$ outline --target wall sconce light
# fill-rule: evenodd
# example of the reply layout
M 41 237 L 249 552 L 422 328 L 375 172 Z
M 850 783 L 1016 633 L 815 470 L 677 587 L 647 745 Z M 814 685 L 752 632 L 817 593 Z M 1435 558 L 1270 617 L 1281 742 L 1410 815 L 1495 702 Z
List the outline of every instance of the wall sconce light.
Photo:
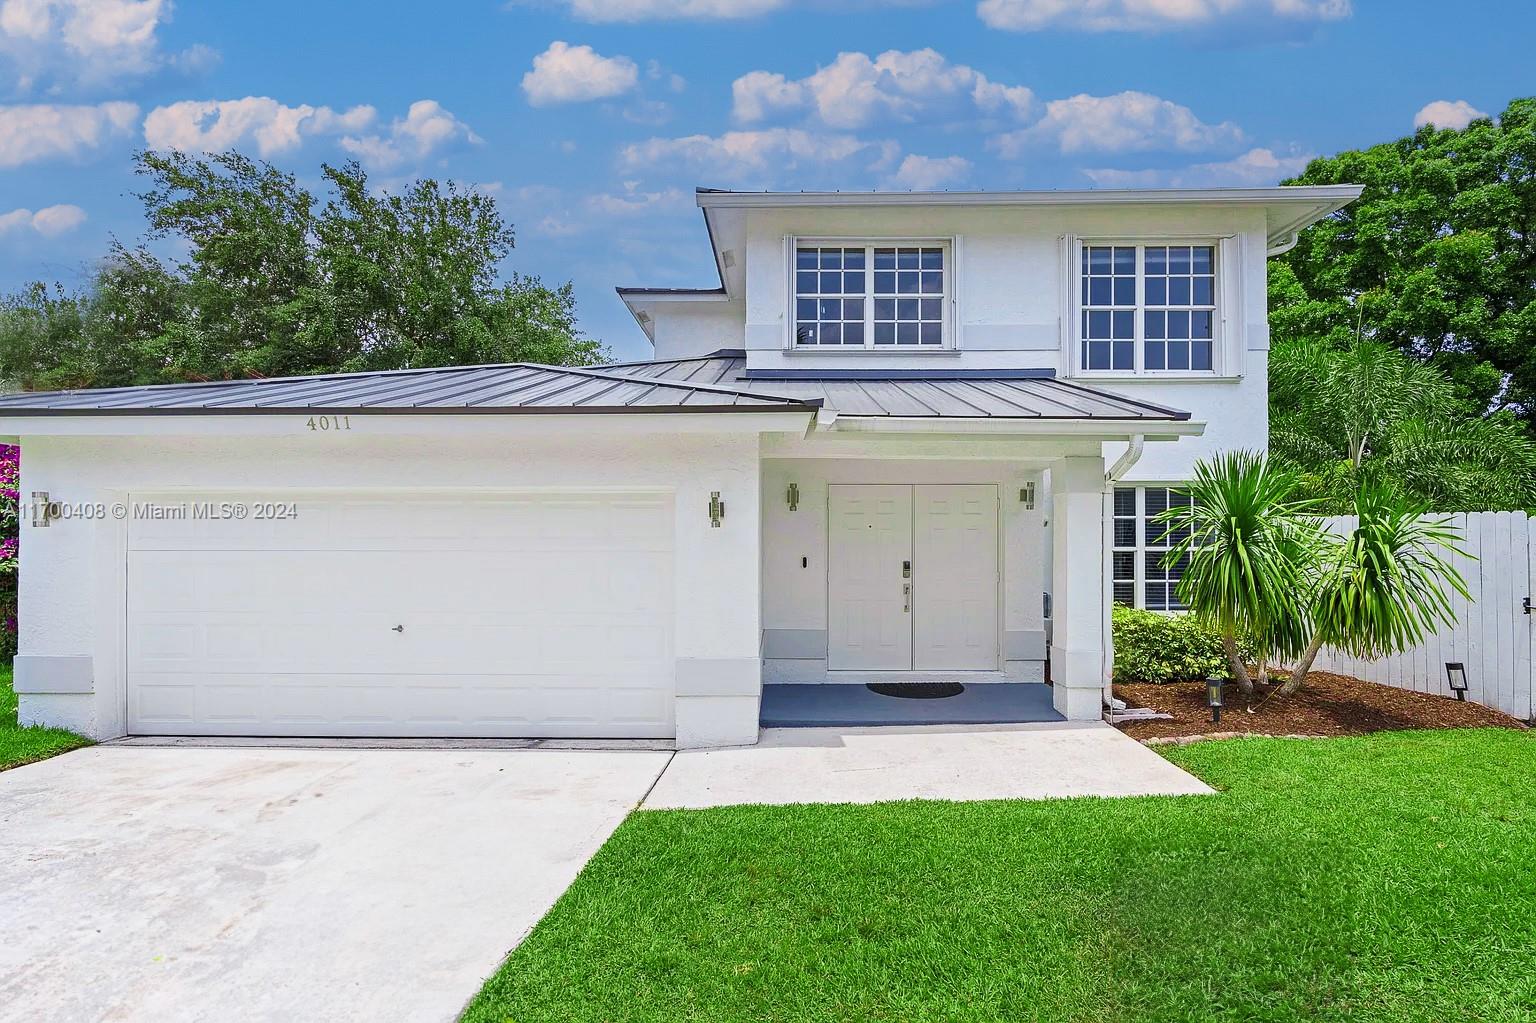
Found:
M 1024 505 L 1026 509 L 1031 510 L 1035 509 L 1035 483 L 1032 481 L 1025 484 L 1021 489 L 1019 493 L 1019 499 Z
M 1207 701 L 1211 710 L 1213 723 L 1219 723 L 1221 710 L 1224 703 L 1223 692 L 1225 681 L 1223 677 L 1212 675 L 1207 680 Z
M 725 513 L 725 505 L 720 496 L 720 492 L 716 491 L 711 493 L 708 509 L 712 527 L 719 528 Z
M 1465 702 L 1466 696 L 1469 686 L 1465 667 L 1462 662 L 1446 662 L 1445 667 L 1449 686 L 1455 693 L 1458 701 Z
M 60 503 L 50 500 L 48 492 L 35 490 L 32 494 L 32 526 L 37 527 L 48 527 L 53 520 L 61 516 Z
M 790 511 L 795 511 L 798 509 L 799 495 L 798 483 L 792 482 L 788 484 L 787 497 L 788 507 Z

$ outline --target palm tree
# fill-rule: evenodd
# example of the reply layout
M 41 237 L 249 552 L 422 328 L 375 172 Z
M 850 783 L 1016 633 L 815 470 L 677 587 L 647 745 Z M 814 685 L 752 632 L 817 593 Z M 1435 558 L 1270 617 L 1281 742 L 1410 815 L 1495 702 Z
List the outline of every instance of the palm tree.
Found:
M 1329 545 L 1327 561 L 1318 567 L 1310 608 L 1315 630 L 1280 693 L 1286 696 L 1301 688 L 1322 645 L 1329 645 L 1364 659 L 1381 658 L 1416 646 L 1441 626 L 1456 622 L 1446 587 L 1468 598 L 1466 583 L 1447 558 L 1448 553 L 1467 555 L 1456 546 L 1460 538 L 1446 520 L 1426 517 L 1426 505 L 1384 485 L 1368 483 L 1357 488 L 1354 504 L 1356 524 L 1340 543 Z
M 1352 509 L 1354 497 L 1368 476 L 1390 480 L 1407 495 L 1439 511 L 1520 509 L 1536 505 L 1536 444 L 1509 413 L 1482 415 L 1466 406 L 1440 371 L 1384 345 L 1362 339 L 1344 350 L 1316 340 L 1298 340 L 1275 346 L 1270 359 L 1271 450 L 1278 459 L 1299 470 L 1302 492 L 1319 500 L 1321 511 L 1344 514 Z
M 1166 512 L 1158 518 L 1169 525 L 1169 539 L 1177 541 L 1164 560 L 1166 565 L 1184 565 L 1177 591 L 1181 601 L 1219 633 L 1234 678 L 1245 695 L 1252 695 L 1254 685 L 1239 652 L 1239 635 L 1248 637 L 1265 658 L 1287 658 L 1302 652 L 1309 633 L 1305 602 L 1308 567 L 1316 563 L 1325 538 L 1308 512 L 1311 502 L 1295 499 L 1296 477 L 1258 453 L 1237 451 L 1197 463 L 1189 490 L 1191 505 Z

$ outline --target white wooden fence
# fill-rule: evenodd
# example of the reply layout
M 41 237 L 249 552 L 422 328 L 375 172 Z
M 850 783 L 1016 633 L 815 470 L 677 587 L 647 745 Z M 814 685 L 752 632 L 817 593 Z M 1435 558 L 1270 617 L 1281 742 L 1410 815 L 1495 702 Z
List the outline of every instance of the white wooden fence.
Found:
M 1461 548 L 1477 559 L 1456 555 L 1451 559 L 1465 579 L 1472 601 L 1452 596 L 1458 622 L 1409 652 L 1376 661 L 1364 661 L 1324 649 L 1318 658 L 1316 668 L 1410 690 L 1451 695 L 1444 666 L 1448 662 L 1464 663 L 1469 686 L 1467 698 L 1529 721 L 1533 712 L 1533 655 L 1536 651 L 1536 618 L 1526 611 L 1526 598 L 1536 597 L 1536 520 L 1520 512 L 1482 512 L 1446 516 L 1462 538 Z M 1343 530 L 1354 527 L 1352 516 L 1329 519 L 1330 527 Z

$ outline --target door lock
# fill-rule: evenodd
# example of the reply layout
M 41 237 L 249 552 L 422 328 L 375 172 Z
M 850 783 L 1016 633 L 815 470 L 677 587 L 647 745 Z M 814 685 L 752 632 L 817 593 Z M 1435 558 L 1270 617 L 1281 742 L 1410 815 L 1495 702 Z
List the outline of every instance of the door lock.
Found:
M 403 624 L 398 624 L 390 630 L 399 633 L 403 633 L 404 629 Z
M 903 586 L 904 594 L 904 613 L 910 613 L 911 607 L 911 586 L 909 582 Z
M 911 560 L 904 560 L 902 563 L 902 579 L 911 579 Z

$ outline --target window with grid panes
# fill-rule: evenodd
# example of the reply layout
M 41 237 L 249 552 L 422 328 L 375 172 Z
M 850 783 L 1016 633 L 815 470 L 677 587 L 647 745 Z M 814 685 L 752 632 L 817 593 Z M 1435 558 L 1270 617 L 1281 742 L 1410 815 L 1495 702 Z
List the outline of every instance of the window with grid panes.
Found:
M 1113 601 L 1129 606 L 1161 611 L 1186 609 L 1176 594 L 1177 583 L 1182 574 L 1182 563 L 1165 569 L 1162 562 L 1168 550 L 1178 545 L 1187 534 L 1187 529 L 1157 521 L 1157 516 L 1171 508 L 1188 507 L 1190 500 L 1187 494 L 1174 487 L 1115 487 L 1113 498 L 1112 559 Z
M 1215 247 L 1211 245 L 1082 245 L 1080 267 L 1080 361 L 1083 370 L 1131 372 L 1212 372 L 1215 367 Z
M 911 349 L 943 347 L 947 339 L 947 249 L 941 244 L 915 244 L 907 245 L 797 245 L 795 252 L 795 346 L 821 346 Z

